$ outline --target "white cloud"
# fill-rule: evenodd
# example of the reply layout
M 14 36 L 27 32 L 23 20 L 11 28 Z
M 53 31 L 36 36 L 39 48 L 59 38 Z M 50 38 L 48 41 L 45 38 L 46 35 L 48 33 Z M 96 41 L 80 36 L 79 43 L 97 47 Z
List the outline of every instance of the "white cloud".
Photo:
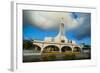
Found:
M 76 19 L 72 17 L 72 13 L 64 12 L 53 12 L 39 11 L 26 11 L 26 13 L 27 17 L 25 18 L 29 18 L 27 20 L 32 24 L 37 26 L 38 27 L 42 28 L 43 29 L 49 29 L 57 27 L 61 22 L 61 18 L 63 18 L 63 21 L 65 25 L 65 28 L 68 29 L 76 28 L 77 27 L 83 23 L 84 18 L 85 17 L 81 16 L 77 18 Z

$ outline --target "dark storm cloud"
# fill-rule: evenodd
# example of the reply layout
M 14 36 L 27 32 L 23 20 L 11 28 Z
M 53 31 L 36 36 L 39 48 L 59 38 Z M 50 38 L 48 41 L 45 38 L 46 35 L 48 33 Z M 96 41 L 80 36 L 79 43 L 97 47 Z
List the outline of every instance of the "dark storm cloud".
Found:
M 23 24 L 30 24 L 29 18 L 28 14 L 29 15 L 27 10 L 23 10 Z
M 70 31 L 74 34 L 74 35 L 76 39 L 80 40 L 86 37 L 89 37 L 90 39 L 91 35 L 91 14 L 90 13 L 86 13 L 84 14 L 80 14 L 83 15 L 84 19 L 83 23 L 78 27 Z

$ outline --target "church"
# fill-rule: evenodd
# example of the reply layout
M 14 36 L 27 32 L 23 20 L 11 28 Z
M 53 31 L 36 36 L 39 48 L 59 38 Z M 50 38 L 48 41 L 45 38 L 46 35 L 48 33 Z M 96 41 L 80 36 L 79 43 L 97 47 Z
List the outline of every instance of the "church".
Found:
M 61 20 L 61 23 L 59 25 L 59 32 L 57 36 L 55 37 L 46 37 L 45 36 L 44 41 L 36 40 L 31 41 L 33 42 L 34 48 L 33 52 L 36 53 L 41 53 L 39 54 L 43 53 L 54 52 L 67 52 L 65 53 L 70 52 L 72 53 L 77 52 L 81 52 L 82 51 L 81 48 L 83 48 L 79 45 L 73 40 L 69 40 L 65 35 L 65 30 L 63 21 L 63 17 Z

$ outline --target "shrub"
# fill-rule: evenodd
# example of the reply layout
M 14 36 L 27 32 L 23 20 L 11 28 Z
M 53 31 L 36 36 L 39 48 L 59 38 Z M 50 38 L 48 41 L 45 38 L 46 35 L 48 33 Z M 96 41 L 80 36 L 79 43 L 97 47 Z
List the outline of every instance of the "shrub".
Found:
M 75 55 L 73 54 L 69 55 L 67 54 L 63 56 L 63 60 L 74 60 L 75 59 Z
M 56 60 L 56 56 L 54 55 L 43 55 L 42 58 L 43 61 L 52 61 Z

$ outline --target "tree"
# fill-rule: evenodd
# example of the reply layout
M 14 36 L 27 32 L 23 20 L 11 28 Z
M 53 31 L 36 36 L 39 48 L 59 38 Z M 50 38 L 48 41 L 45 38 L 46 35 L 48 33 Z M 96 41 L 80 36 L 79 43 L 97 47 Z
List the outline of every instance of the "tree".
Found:
M 32 41 L 28 40 L 24 40 L 23 43 L 23 49 L 30 49 L 33 45 Z

